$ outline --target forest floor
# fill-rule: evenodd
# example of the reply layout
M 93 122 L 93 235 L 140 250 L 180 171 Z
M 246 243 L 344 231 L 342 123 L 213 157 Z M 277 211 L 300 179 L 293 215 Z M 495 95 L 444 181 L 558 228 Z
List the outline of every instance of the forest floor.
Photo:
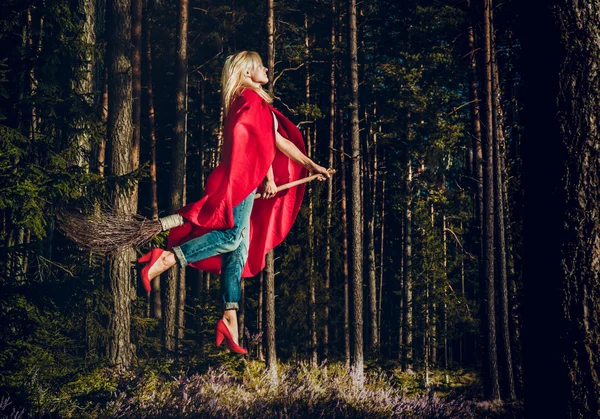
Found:
M 283 363 L 278 365 L 276 378 L 266 370 L 263 362 L 223 354 L 220 363 L 195 368 L 175 363 L 140 363 L 130 372 L 118 374 L 106 367 L 74 376 L 60 384 L 31 383 L 28 394 L 13 394 L 12 398 L 0 396 L 0 417 L 59 417 L 104 418 L 127 417 L 153 418 L 166 417 L 219 417 L 270 418 L 274 417 L 323 418 L 390 418 L 519 418 L 523 416 L 522 402 L 508 403 L 481 400 L 481 385 L 477 372 L 467 370 L 431 370 L 429 376 L 429 388 L 425 387 L 425 377 L 422 371 L 404 373 L 392 361 L 385 364 L 370 362 L 366 364 L 363 384 L 356 384 L 356 377 L 342 362 L 312 367 L 305 363 Z

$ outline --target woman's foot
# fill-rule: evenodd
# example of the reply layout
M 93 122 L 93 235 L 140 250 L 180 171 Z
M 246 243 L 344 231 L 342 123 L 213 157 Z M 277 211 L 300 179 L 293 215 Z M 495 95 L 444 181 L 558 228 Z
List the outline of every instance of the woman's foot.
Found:
M 216 329 L 216 345 L 219 346 L 225 340 L 229 349 L 232 351 L 242 354 L 246 354 L 247 350 L 239 346 L 238 341 L 238 336 L 236 310 L 225 310 L 223 317 L 217 324 Z
M 155 248 L 150 252 L 138 259 L 138 263 L 148 263 L 141 271 L 141 275 L 142 283 L 146 292 L 151 292 L 151 280 L 159 275 L 168 269 L 176 263 L 175 257 L 173 253 L 159 248 Z
M 148 276 L 150 281 L 157 276 L 166 271 L 170 268 L 176 264 L 176 259 L 174 253 L 169 251 L 164 251 L 152 266 L 148 269 Z
M 237 310 L 233 309 L 229 310 L 224 311 L 222 319 L 227 327 L 235 343 L 239 344 L 238 322 L 237 319 Z

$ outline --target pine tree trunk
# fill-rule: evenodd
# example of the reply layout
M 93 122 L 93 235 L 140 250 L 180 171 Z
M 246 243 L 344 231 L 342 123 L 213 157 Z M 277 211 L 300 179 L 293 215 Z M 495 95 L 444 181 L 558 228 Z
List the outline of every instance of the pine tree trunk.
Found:
M 382 179 L 381 186 L 381 201 L 380 224 L 380 243 L 379 266 L 379 276 L 378 317 L 377 321 L 378 329 L 378 339 L 381 345 L 382 308 L 384 265 L 384 246 L 385 212 L 385 179 Z M 385 168 L 385 162 L 384 165 Z
M 83 17 L 83 22 L 80 34 L 80 40 L 87 47 L 80 52 L 80 66 L 76 73 L 78 77 L 73 82 L 73 88 L 76 95 L 80 96 L 87 105 L 91 108 L 94 102 L 95 86 L 95 75 L 94 71 L 95 63 L 90 49 L 96 44 L 96 18 L 97 16 L 95 0 L 79 0 L 77 5 L 79 14 Z M 75 140 L 79 147 L 79 152 L 78 165 L 85 168 L 86 170 L 90 168 L 91 154 L 91 145 L 89 129 L 89 123 L 82 119 L 75 121 Z
M 351 171 L 352 175 L 351 183 L 352 245 L 352 262 L 353 270 L 352 287 L 354 331 L 354 349 L 353 368 L 356 375 L 355 378 L 361 386 L 364 378 L 363 372 L 364 368 L 363 343 L 363 293 L 362 289 L 363 275 L 362 219 L 361 192 L 361 167 L 359 124 L 358 72 L 357 49 L 357 9 L 356 0 L 349 0 L 349 48 L 351 91 L 351 150 L 352 160 Z
M 267 61 L 269 80 L 267 87 L 270 94 L 274 94 L 274 80 L 275 76 L 274 72 L 275 62 L 275 39 L 274 35 L 275 31 L 274 18 L 274 0 L 267 0 L 268 15 L 267 20 L 267 38 L 268 46 Z
M 492 90 L 494 94 L 494 111 L 493 126 L 495 134 L 494 139 L 494 205 L 496 209 L 496 223 L 497 239 L 496 243 L 497 255 L 497 270 L 499 277 L 502 341 L 506 379 L 504 380 L 505 390 L 508 400 L 515 400 L 516 396 L 513 369 L 509 323 L 509 304 L 507 272 L 507 245 L 506 228 L 507 218 L 505 214 L 506 202 L 503 163 L 504 157 L 500 143 L 504 143 L 504 137 L 502 124 L 503 120 L 500 97 L 501 91 L 499 83 L 498 66 L 495 50 L 495 45 L 492 41 Z M 492 13 L 489 19 L 493 19 Z
M 404 343 L 403 350 L 403 358 L 404 370 L 410 372 L 413 368 L 413 340 L 412 289 L 412 166 L 410 160 L 407 155 L 407 171 L 405 187 L 406 197 L 406 206 L 404 212 L 404 251 L 403 255 L 404 261 L 403 290 L 403 339 Z
M 527 85 L 523 104 L 527 103 L 524 126 L 535 128 L 525 130 L 523 167 L 525 195 L 524 280 L 525 293 L 524 342 L 525 391 L 527 416 L 545 417 L 588 418 L 600 416 L 600 350 L 600 313 L 598 309 L 600 264 L 598 215 L 600 211 L 600 162 L 598 158 L 600 95 L 597 73 L 600 63 L 600 1 L 592 0 L 587 2 L 567 1 L 550 1 L 525 9 L 521 24 L 524 53 L 524 75 Z M 525 28 L 534 17 L 541 28 L 540 33 L 526 33 Z M 543 395 L 538 391 L 543 386 L 547 387 Z M 537 49 L 543 44 L 543 52 Z
M 324 362 L 327 362 L 329 354 L 329 307 L 331 303 L 330 294 L 331 268 L 331 240 L 332 232 L 333 190 L 333 177 L 330 177 L 327 182 L 326 248 L 325 253 L 326 264 L 325 271 L 324 292 L 325 301 L 323 325 L 323 356 Z M 336 0 L 332 0 L 331 41 L 330 39 L 331 51 L 330 82 L 329 144 L 329 153 L 328 164 L 329 168 L 334 168 L 334 156 L 333 151 L 335 144 L 336 93 L 335 62 L 336 64 L 336 34 L 335 25 L 337 17 L 336 12 Z
M 313 197 L 314 191 L 312 184 L 308 184 L 307 190 L 308 194 L 308 237 L 309 255 L 308 266 L 309 306 L 310 354 L 310 363 L 312 367 L 316 366 L 318 362 L 317 355 L 317 335 L 316 312 L 315 247 L 313 212 Z M 306 108 L 305 117 L 305 121 L 308 122 L 313 118 L 308 113 L 311 99 L 310 80 L 310 43 L 308 29 L 308 15 L 304 14 L 304 36 L 305 102 Z M 307 154 L 309 158 L 314 159 L 314 148 L 312 140 L 311 127 L 308 123 L 304 133 L 307 140 Z
M 346 184 L 345 151 L 344 143 L 345 139 L 342 131 L 340 134 L 340 144 L 341 188 L 342 192 L 341 207 L 343 254 L 344 294 L 344 357 L 346 367 L 350 367 L 351 350 L 350 347 L 350 317 L 349 272 L 348 225 L 347 216 L 348 212 L 347 205 L 347 198 L 348 190 Z M 343 130 L 343 111 L 340 107 L 339 112 L 340 129 Z
M 132 103 L 132 87 L 130 51 L 131 37 L 130 0 L 112 0 L 109 11 L 108 38 L 108 86 L 109 108 L 107 135 L 111 150 L 110 170 L 113 177 L 129 173 L 131 169 Z M 110 363 L 118 370 L 125 370 L 131 366 L 135 351 L 130 339 L 131 305 L 133 293 L 130 268 L 133 257 L 133 250 L 129 248 L 114 256 L 110 262 L 109 271 L 112 303 L 109 326 L 109 340 L 108 351 Z M 133 213 L 132 204 L 128 194 L 122 187 L 116 186 L 113 201 L 114 212 L 118 215 L 125 216 Z
M 174 213 L 185 204 L 186 138 L 186 111 L 187 89 L 187 36 L 188 0 L 180 0 L 178 10 L 177 45 L 175 76 L 176 84 L 176 102 L 173 153 L 172 151 L 170 213 Z M 167 281 L 168 286 L 164 295 L 167 302 L 164 319 L 164 336 L 166 349 L 170 351 L 176 351 L 179 340 L 183 337 L 184 325 L 185 287 L 185 270 L 176 265 L 168 271 Z M 177 326 L 177 334 L 174 333 Z
M 370 176 L 365 180 L 369 185 L 369 193 L 367 194 L 369 201 L 369 211 L 367 221 L 367 234 L 368 238 L 367 251 L 367 255 L 369 274 L 369 303 L 371 339 L 371 350 L 375 352 L 379 349 L 377 311 L 377 285 L 375 255 L 375 209 L 377 189 L 377 134 L 370 128 L 372 151 L 372 158 L 366 162 Z M 376 119 L 376 103 L 373 110 L 373 119 Z M 369 126 L 372 127 L 373 121 L 370 121 Z
M 262 335 L 264 333 L 263 320 L 263 313 L 264 309 L 263 306 L 264 284 L 264 269 L 259 276 L 260 277 L 259 282 L 260 282 L 259 289 L 258 301 L 257 318 L 257 323 L 258 333 Z M 258 341 L 257 350 L 257 356 L 258 360 L 263 361 L 265 360 L 263 352 L 263 337 Z
M 266 265 L 264 270 L 265 290 L 266 339 L 267 366 L 272 382 L 278 382 L 275 331 L 275 291 L 274 278 L 275 274 L 274 259 L 274 252 L 272 249 L 266 256 Z M 267 60 L 269 68 L 268 72 L 270 76 L 269 90 L 272 95 L 274 92 L 273 82 L 274 76 L 275 50 L 274 35 L 274 7 L 273 0 L 268 0 L 268 21 L 267 25 L 268 33 L 268 41 Z
M 274 382 L 278 382 L 277 369 L 276 344 L 275 339 L 275 298 L 274 279 L 275 271 L 273 250 L 266 255 L 265 278 L 266 310 L 266 340 L 267 362 L 267 367 L 271 380 Z
M 484 332 L 485 348 L 484 373 L 484 396 L 490 399 L 500 399 L 496 337 L 496 327 L 494 275 L 495 260 L 494 255 L 494 221 L 495 217 L 494 198 L 494 166 L 493 113 L 492 64 L 491 35 L 491 0 L 485 0 L 484 4 L 485 76 L 486 114 L 486 135 L 483 147 L 484 174 L 483 193 L 484 208 L 483 215 L 483 245 L 482 298 L 484 313 L 482 324 Z
M 146 71 L 144 72 L 146 76 L 146 92 L 148 131 L 148 137 L 150 140 L 150 157 L 151 200 L 152 220 L 158 220 L 157 170 L 156 141 L 155 120 L 155 112 L 153 98 L 152 67 L 152 55 L 151 28 L 149 16 L 148 0 L 145 0 L 143 18 L 143 33 L 146 35 L 145 40 L 145 45 Z M 162 305 L 160 281 L 160 276 L 156 276 L 151 283 L 151 306 L 151 314 L 153 318 L 162 319 Z
M 439 347 L 437 327 L 437 315 L 436 292 L 437 294 L 436 286 L 437 274 L 434 268 L 435 259 L 433 254 L 434 250 L 432 246 L 430 249 L 431 259 L 431 275 L 429 276 L 431 285 L 431 333 L 429 341 L 431 349 L 430 350 L 431 359 L 430 361 L 432 365 L 437 365 L 437 348 Z M 435 239 L 435 222 L 434 206 L 432 203 L 430 208 L 431 226 L 431 237 Z
M 142 0 L 131 0 L 132 32 L 132 70 L 132 98 L 133 102 L 132 107 L 133 131 L 131 156 L 132 166 L 132 170 L 138 170 L 140 163 L 141 122 L 141 98 L 142 46 Z M 138 189 L 137 184 L 131 193 L 132 207 L 137 213 L 138 201 Z

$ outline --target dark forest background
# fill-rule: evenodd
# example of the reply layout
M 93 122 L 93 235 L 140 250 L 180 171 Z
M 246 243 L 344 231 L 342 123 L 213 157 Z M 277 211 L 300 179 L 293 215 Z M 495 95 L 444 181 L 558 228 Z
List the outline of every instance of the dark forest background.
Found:
M 8 417 L 222 416 L 489 417 L 595 417 L 600 414 L 599 221 L 600 2 L 549 1 L 541 2 L 446 0 L 315 0 L 258 1 L 212 0 L 4 0 L 0 6 L 0 413 Z M 304 134 L 308 155 L 319 164 L 338 170 L 329 182 L 309 183 L 300 215 L 286 240 L 269 255 L 264 273 L 244 280 L 238 318 L 248 356 L 240 357 L 214 346 L 214 327 L 222 310 L 218 276 L 192 269 L 172 271 L 153 281 L 151 294 L 144 293 L 134 261 L 149 249 L 130 249 L 108 256 L 76 246 L 61 229 L 61 214 L 70 211 L 92 214 L 104 211 L 156 219 L 200 198 L 206 177 L 220 161 L 223 119 L 220 101 L 220 73 L 226 56 L 242 50 L 258 51 L 269 71 L 275 106 L 296 123 Z M 153 246 L 166 245 L 166 232 L 154 238 Z

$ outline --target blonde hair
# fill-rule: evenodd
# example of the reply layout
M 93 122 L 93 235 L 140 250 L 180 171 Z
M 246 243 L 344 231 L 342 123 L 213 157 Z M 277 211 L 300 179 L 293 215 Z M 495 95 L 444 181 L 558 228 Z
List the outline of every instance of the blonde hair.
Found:
M 222 103 L 224 114 L 226 117 L 231 105 L 235 99 L 241 92 L 243 88 L 250 88 L 256 92 L 270 104 L 273 100 L 270 94 L 262 88 L 262 86 L 249 80 L 245 75 L 247 72 L 251 72 L 258 67 L 264 66 L 258 53 L 251 51 L 243 51 L 228 56 L 223 67 L 221 78 L 222 98 Z

